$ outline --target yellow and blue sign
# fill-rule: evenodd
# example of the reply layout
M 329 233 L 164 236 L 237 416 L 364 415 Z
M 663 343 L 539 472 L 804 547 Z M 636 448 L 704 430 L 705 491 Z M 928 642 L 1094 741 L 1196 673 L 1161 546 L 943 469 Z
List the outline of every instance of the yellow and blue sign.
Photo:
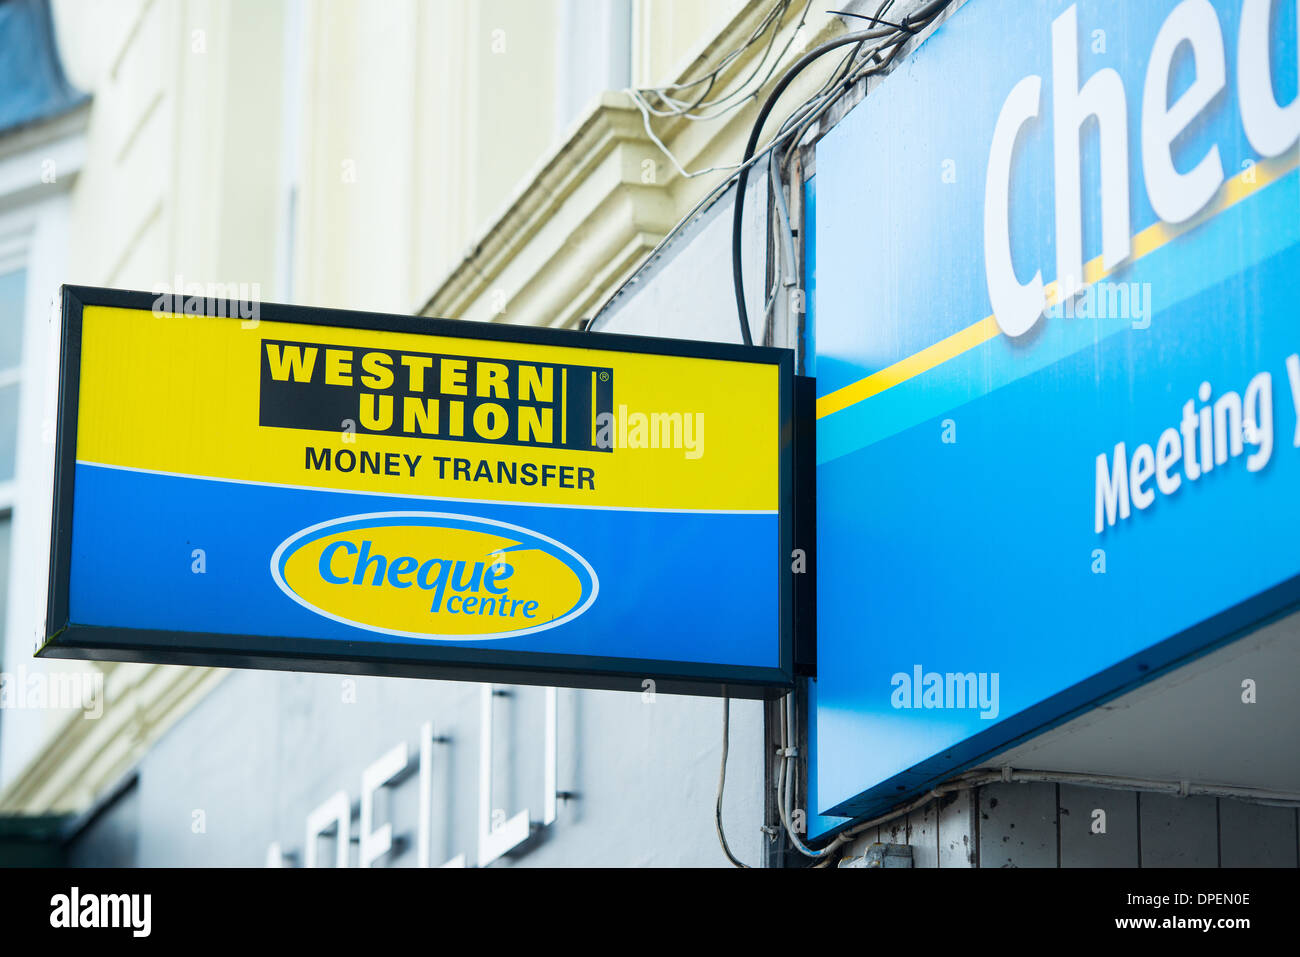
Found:
M 409 512 L 376 513 L 335 519 L 295 533 L 277 548 L 271 559 L 271 574 L 281 590 L 299 604 L 322 616 L 379 633 L 415 638 L 473 640 L 529 635 L 563 625 L 590 608 L 600 590 L 594 570 L 582 556 L 558 542 L 518 526 L 451 513 Z
M 1297 5 L 1267 0 L 1061 0 L 1017 5 L 1014 18 L 994 0 L 969 0 L 817 145 L 816 178 L 808 185 L 817 391 L 818 653 L 811 788 L 822 834 L 930 788 L 936 781 L 1284 612 L 1300 602 L 1300 208 Z
M 791 493 L 791 353 L 708 344 L 275 306 L 184 308 L 146 294 L 65 287 L 62 384 L 48 655 L 548 683 L 642 690 L 648 678 L 661 690 L 763 695 L 791 681 L 788 497 Z

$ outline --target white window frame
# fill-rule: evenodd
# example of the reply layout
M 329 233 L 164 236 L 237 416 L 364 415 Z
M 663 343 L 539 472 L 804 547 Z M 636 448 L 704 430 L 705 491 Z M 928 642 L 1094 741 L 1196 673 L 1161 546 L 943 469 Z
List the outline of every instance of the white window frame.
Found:
M 631 85 L 632 69 L 633 17 L 632 0 L 604 0 L 596 4 L 587 0 L 559 0 L 556 11 L 557 32 L 553 126 L 555 139 L 562 139 L 585 110 L 591 107 L 599 94 L 609 90 L 620 91 Z
M 57 364 L 59 344 L 57 297 L 60 285 L 71 280 L 67 273 L 72 187 L 84 161 L 88 109 L 84 107 L 44 124 L 0 138 L 0 270 L 23 269 L 26 274 L 21 356 L 16 379 L 20 382 L 14 480 L 0 483 L 0 507 L 11 515 L 10 555 L 4 632 L 3 669 L 11 671 L 23 665 L 29 673 L 45 669 L 31 656 L 44 634 L 54 461 L 54 430 L 57 414 Z M 0 719 L 0 792 L 42 748 L 55 721 L 67 716 L 52 711 L 10 710 Z
M 17 366 L 7 369 L 0 369 L 0 389 L 17 384 L 19 388 L 18 431 L 21 431 L 23 413 L 22 404 L 26 343 L 28 328 L 27 306 L 31 298 L 29 267 L 32 224 L 19 221 L 14 224 L 12 232 L 6 233 L 0 225 L 0 276 L 19 270 L 24 271 L 24 315 L 21 325 L 22 347 L 19 354 Z M 10 517 L 15 508 L 19 494 L 18 454 L 20 442 L 16 432 L 14 453 L 15 457 L 14 474 L 9 480 L 0 480 L 0 517 Z

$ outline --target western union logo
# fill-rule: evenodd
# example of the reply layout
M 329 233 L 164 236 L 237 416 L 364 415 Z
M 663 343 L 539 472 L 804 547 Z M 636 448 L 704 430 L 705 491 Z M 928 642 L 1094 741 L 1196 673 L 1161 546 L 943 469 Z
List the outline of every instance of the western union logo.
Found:
M 261 354 L 260 425 L 318 431 L 364 433 L 591 451 L 610 451 L 609 445 L 599 445 L 593 423 L 613 410 L 613 374 L 611 368 L 374 349 L 356 349 L 326 344 L 263 340 Z
M 282 542 L 271 558 L 271 576 L 284 594 L 317 615 L 369 631 L 425 639 L 478 640 L 528 635 L 552 629 L 583 614 L 595 600 L 600 586 L 594 569 L 582 556 L 564 544 L 523 527 L 467 515 L 426 512 L 383 512 L 348 516 L 303 529 Z

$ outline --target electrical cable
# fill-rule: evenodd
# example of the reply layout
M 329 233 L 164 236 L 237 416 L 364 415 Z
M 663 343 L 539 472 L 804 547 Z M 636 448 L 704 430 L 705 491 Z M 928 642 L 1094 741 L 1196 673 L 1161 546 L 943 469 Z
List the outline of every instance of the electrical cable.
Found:
M 794 254 L 794 234 L 784 196 L 784 183 L 780 170 L 790 159 L 805 133 L 835 101 L 835 95 L 826 94 L 821 103 L 812 108 L 794 131 L 794 135 L 786 138 L 789 144 L 782 156 L 776 148 L 769 153 L 769 184 L 773 191 L 785 253 L 785 263 L 790 267 L 791 275 L 783 280 L 786 286 L 797 286 L 797 264 Z M 852 63 L 863 46 L 859 42 L 823 86 L 822 91 L 842 86 L 846 88 L 856 82 L 862 74 L 861 70 L 851 75 Z M 763 342 L 767 342 L 771 314 L 776 300 L 768 298 L 763 317 Z M 872 47 L 872 58 L 887 46 L 899 42 L 895 39 Z M 778 259 L 778 270 L 772 296 L 783 277 L 783 263 Z M 893 54 L 879 65 L 880 70 L 886 69 L 902 45 L 896 45 Z M 885 0 L 877 11 L 877 15 L 892 4 L 892 0 Z M 782 129 L 783 133 L 789 124 L 799 119 L 793 115 Z
M 722 702 L 723 707 L 722 746 L 719 779 L 715 809 L 715 824 L 718 838 L 722 849 L 727 858 L 735 867 L 748 869 L 749 865 L 745 864 L 735 857 L 728 845 L 725 835 L 722 820 L 722 808 L 729 748 L 729 720 L 730 698 L 724 695 Z
M 770 160 L 777 160 L 777 146 L 788 140 L 789 146 L 782 162 L 787 161 L 804 132 L 834 101 L 839 80 L 852 66 L 852 62 L 862 47 L 860 42 L 842 61 L 823 86 L 788 117 L 770 144 L 757 154 L 755 158 L 769 152 Z M 773 163 L 769 173 L 769 185 L 775 184 L 773 187 L 784 233 L 785 264 L 789 266 L 791 275 L 783 281 L 786 286 L 797 285 L 797 261 L 794 254 L 794 237 L 783 190 L 783 181 L 778 168 L 781 163 Z M 778 269 L 773 288 L 766 303 L 763 319 L 764 341 L 775 302 L 771 297 L 782 282 L 784 268 L 778 259 Z M 894 0 L 884 0 L 877 12 L 890 6 Z M 802 124 L 789 136 L 795 122 Z M 735 177 L 731 177 L 724 185 L 728 187 Z M 741 164 L 742 169 L 749 164 Z
M 742 341 L 745 345 L 753 345 L 744 296 L 741 248 L 741 234 L 743 223 L 745 190 L 748 180 L 749 167 L 744 163 L 753 157 L 764 123 L 783 93 L 800 73 L 827 53 L 840 47 L 893 36 L 899 38 L 895 51 L 948 5 L 952 0 L 932 0 L 923 9 L 904 18 L 900 24 L 901 29 L 877 28 L 850 33 L 830 41 L 804 55 L 789 68 L 770 93 L 762 106 L 751 130 L 737 180 L 737 195 L 734 208 L 732 245 L 733 281 Z
M 910 35 L 899 34 L 871 48 L 869 55 L 864 63 L 844 77 L 839 83 L 837 93 L 846 90 L 864 78 L 885 72 L 902 50 L 905 42 L 910 39 Z M 788 162 L 790 155 L 802 140 L 805 133 L 837 100 L 837 96 L 827 96 L 822 103 L 804 119 L 792 139 L 783 162 Z M 887 58 L 882 60 L 878 57 L 882 51 L 892 47 L 892 51 Z M 875 66 L 869 65 L 872 59 L 877 61 Z
M 1300 792 L 1282 792 L 1227 786 L 1198 784 L 1187 781 L 1167 781 L 1097 774 L 1016 769 L 1005 767 L 997 770 L 968 772 L 950 781 L 941 784 L 910 802 L 874 818 L 859 823 L 839 834 L 827 845 L 827 849 L 849 843 L 854 837 L 871 828 L 881 826 L 919 809 L 946 795 L 998 783 L 1042 783 L 1065 784 L 1120 790 L 1160 793 L 1183 797 L 1194 796 L 1222 797 L 1265 806 L 1300 807 Z
M 658 97 L 673 108 L 668 110 L 650 110 L 659 116 L 682 116 L 691 120 L 706 120 L 716 118 L 738 107 L 751 98 L 768 82 L 792 44 L 795 37 L 804 25 L 813 0 L 807 0 L 804 7 L 785 44 L 777 55 L 768 71 L 752 90 L 745 92 L 746 88 L 762 70 L 771 54 L 780 31 L 780 22 L 791 5 L 791 0 L 782 0 L 767 16 L 747 42 L 729 55 L 707 75 L 710 90 L 730 62 L 761 37 L 771 23 L 773 29 L 762 56 L 751 72 L 728 93 L 713 102 L 703 102 L 707 93 L 688 106 L 667 95 L 662 91 L 673 87 L 650 88 L 645 91 Z M 717 110 L 709 115 L 691 113 L 700 106 Z M 732 100 L 738 100 L 725 108 L 721 106 Z
M 839 93 L 866 77 L 886 71 L 909 41 L 950 4 L 952 0 L 936 0 L 894 25 L 880 18 L 894 0 L 884 0 L 874 17 L 861 17 L 889 28 L 862 31 L 840 37 L 803 56 L 793 64 L 767 98 L 753 126 L 742 161 L 731 168 L 737 170 L 701 200 L 651 253 L 651 258 L 704 207 L 735 182 L 737 187 L 733 228 L 733 277 L 743 342 L 753 344 L 743 294 L 743 277 L 739 254 L 740 229 L 743 224 L 743 200 L 749 172 L 755 162 L 767 155 L 770 182 L 783 235 L 772 287 L 764 312 L 764 329 L 789 266 L 794 273 L 793 236 L 780 168 L 787 162 L 809 128 L 838 98 Z M 833 861 L 834 852 L 868 829 L 893 821 L 946 795 L 999 782 L 1069 783 L 1089 786 L 1173 794 L 1224 797 L 1273 806 L 1300 807 L 1300 794 L 1100 775 L 1003 769 L 991 772 L 973 772 L 939 786 L 900 807 L 846 829 L 817 851 L 800 841 L 791 824 L 793 789 L 792 763 L 797 753 L 791 743 L 794 732 L 793 695 L 788 695 L 782 707 L 777 792 L 778 812 L 791 843 L 799 852 L 818 861 L 813 867 L 828 867 Z M 824 54 L 848 44 L 856 44 L 815 95 L 802 102 L 763 150 L 755 151 L 763 125 L 780 96 L 798 74 Z M 737 867 L 748 867 L 733 856 L 723 834 L 721 813 L 729 735 L 729 699 L 724 699 L 723 751 L 715 818 L 720 844 L 729 860 Z M 882 39 L 855 70 L 854 64 L 867 40 Z M 775 147 L 789 143 L 783 157 Z M 887 48 L 891 52 L 882 61 L 879 56 Z
M 695 80 L 670 84 L 654 89 L 659 90 L 673 90 L 688 89 L 698 85 L 707 79 L 715 78 L 737 57 L 760 37 L 774 16 L 787 10 L 791 0 L 781 0 L 777 7 L 770 11 L 741 46 L 728 53 L 714 69 Z
M 802 119 L 794 135 L 789 141 L 789 146 L 783 159 L 783 165 L 789 161 L 791 155 L 801 142 L 808 129 L 838 101 L 838 96 L 865 77 L 886 71 L 902 47 L 903 43 L 910 37 L 899 34 L 871 47 L 865 60 L 855 68 L 851 65 L 839 81 L 835 82 L 835 89 L 824 97 L 821 102 Z M 888 58 L 880 61 L 879 54 L 891 46 L 893 50 Z M 856 59 L 864 44 L 859 44 L 850 55 L 850 59 Z M 872 60 L 876 60 L 876 65 L 871 65 Z
M 656 116 L 675 116 L 682 115 L 702 105 L 713 107 L 727 98 L 705 103 L 707 96 L 728 67 L 751 46 L 759 40 L 770 25 L 778 24 L 773 36 L 779 31 L 779 20 L 789 8 L 791 0 L 781 0 L 764 18 L 747 40 L 727 54 L 713 69 L 694 80 L 658 87 L 645 88 L 642 92 L 652 95 L 667 105 L 670 109 L 649 108 Z M 669 95 L 668 91 L 689 89 L 707 83 L 707 91 L 690 104 Z M 765 60 L 772 44 L 769 40 L 769 46 L 758 66 L 745 82 L 752 78 Z
M 882 19 L 879 14 L 872 16 L 841 10 L 826 11 L 835 15 L 865 20 L 874 24 L 887 26 L 898 30 L 902 30 L 911 33 L 915 33 L 916 31 L 902 24 L 896 24 Z
M 762 160 L 770 150 L 789 136 L 788 124 L 807 118 L 819 117 L 831 105 L 846 71 L 852 68 L 852 62 L 861 48 L 860 44 L 845 57 L 818 91 L 793 111 L 779 134 L 747 161 L 688 173 L 653 132 L 645 108 L 637 95 L 629 94 L 642 113 L 648 135 L 673 162 L 678 171 L 688 179 L 711 172 L 731 171 L 731 175 L 721 181 L 698 201 L 665 235 L 650 252 L 637 270 L 624 281 L 611 297 L 612 302 L 625 289 L 636 282 L 641 272 L 660 255 L 669 244 L 688 226 L 701 211 L 707 208 L 731 187 L 740 171 Z M 895 0 L 886 0 L 877 11 L 878 16 L 890 7 Z M 584 325 L 584 331 L 593 331 L 592 324 Z M 856 75 L 850 82 L 856 82 Z
M 721 181 L 694 205 L 655 246 L 646 257 L 640 268 L 620 286 L 611 297 L 611 301 L 616 298 L 623 289 L 636 281 L 637 274 L 656 258 L 666 247 L 698 214 L 709 206 L 728 190 L 735 181 L 736 173 Z M 773 149 L 789 136 L 790 130 L 784 130 L 775 136 L 746 163 L 737 164 L 736 169 L 753 165 L 765 159 Z M 792 115 L 791 120 L 801 119 L 808 109 L 816 106 L 817 97 L 813 97 L 798 108 Z M 590 326 L 586 326 L 584 331 L 591 331 Z
M 782 93 L 804 69 L 832 50 L 864 40 L 882 37 L 888 34 L 888 30 L 869 30 L 849 34 L 828 42 L 800 58 L 782 77 L 764 103 L 752 128 L 747 142 L 738 177 L 733 219 L 732 251 L 733 255 L 733 277 L 742 341 L 746 345 L 753 345 L 743 293 L 743 268 L 741 262 L 741 228 L 743 224 L 743 213 L 749 166 L 744 164 L 753 157 L 764 123 Z
M 717 118 L 740 107 L 745 102 L 755 97 L 772 76 L 803 26 L 813 0 L 807 0 L 798 21 L 791 30 L 785 44 L 772 62 L 767 72 L 750 91 L 741 95 L 766 64 L 780 32 L 780 17 L 776 17 L 774 29 L 762 56 L 752 72 L 729 93 L 711 103 L 704 104 L 705 107 L 713 107 L 716 111 L 709 115 L 693 115 L 688 112 L 680 114 L 691 120 L 704 120 Z M 783 2 L 780 8 L 782 15 L 789 6 L 789 2 Z M 724 108 L 723 104 L 736 100 Z
M 831 104 L 833 95 L 837 92 L 834 88 L 846 71 L 850 68 L 860 45 L 844 57 L 840 64 L 819 90 L 797 107 L 783 125 L 782 130 L 765 146 L 746 162 L 687 173 L 653 133 L 648 118 L 637 97 L 632 95 L 633 102 L 641 110 L 648 135 L 674 163 L 675 167 L 688 179 L 709 172 L 732 170 L 732 174 L 723 179 L 699 200 L 664 236 L 647 255 L 640 266 L 620 286 L 611 296 L 610 301 L 616 300 L 623 290 L 636 282 L 641 272 L 659 256 L 664 250 L 694 219 L 700 213 L 727 191 L 735 181 L 739 171 L 763 160 L 774 147 L 789 137 L 791 124 L 801 120 L 813 113 L 819 117 Z M 881 9 L 886 9 L 893 4 L 894 0 L 885 0 Z M 595 331 L 589 322 L 583 327 L 583 331 Z
M 823 103 L 806 111 L 808 115 L 804 120 L 798 121 L 798 110 L 784 122 L 782 132 L 795 122 L 800 122 L 783 155 L 776 148 L 769 152 L 769 182 L 781 230 L 783 261 L 778 255 L 773 287 L 765 307 L 763 319 L 763 341 L 767 344 L 775 293 L 780 286 L 798 287 L 798 265 L 794 250 L 794 233 L 785 197 L 781 167 L 787 163 L 807 130 L 835 100 L 827 93 L 844 84 L 844 80 L 853 72 L 853 63 L 861 51 L 863 43 L 859 43 L 850 51 L 815 95 L 805 102 L 810 104 L 823 97 L 827 97 Z M 894 0 L 882 0 L 872 20 L 879 19 L 892 5 Z M 872 48 L 872 56 L 883 47 L 883 43 Z
M 769 155 L 769 185 L 772 191 L 782 238 L 773 288 L 777 289 L 783 283 L 796 284 L 793 229 L 785 199 L 781 167 L 788 161 L 805 133 L 838 97 L 838 93 L 855 83 L 866 73 L 871 60 L 878 60 L 880 52 L 889 47 L 894 48 L 886 59 L 878 62 L 872 71 L 885 71 L 902 49 L 905 41 L 917 32 L 906 19 L 902 25 L 886 24 L 899 32 L 872 48 L 863 66 L 854 71 L 854 63 L 868 39 L 861 39 L 812 100 L 822 99 L 801 121 L 793 116 L 783 124 L 782 133 L 794 122 L 799 122 L 794 135 L 787 138 L 788 145 L 783 157 L 780 150 L 774 148 Z M 777 783 L 777 804 L 782 823 L 792 846 L 800 853 L 819 862 L 816 867 L 828 866 L 838 848 L 852 838 L 845 835 L 838 836 L 820 850 L 810 849 L 797 835 L 791 821 L 791 807 L 794 787 L 792 762 L 797 753 L 792 741 L 795 734 L 794 694 L 789 694 L 782 706 L 780 764 Z M 880 18 L 892 4 L 892 0 L 882 0 L 873 17 L 863 17 L 877 23 L 884 22 Z M 773 302 L 769 300 L 764 316 L 764 338 Z M 783 279 L 787 264 L 792 274 L 789 280 Z M 773 99 L 780 93 L 774 90 Z
M 795 257 L 793 231 L 784 190 L 784 184 L 779 167 L 779 150 L 772 150 L 769 155 L 769 180 L 773 193 L 779 221 L 782 228 L 782 241 L 781 250 L 782 256 L 778 257 L 778 270 L 783 278 L 783 285 L 790 286 L 797 284 L 794 275 L 797 261 Z M 790 271 L 789 279 L 784 278 L 786 266 Z
M 773 271 L 773 284 L 767 295 L 763 318 L 763 341 L 767 343 L 773 309 L 782 286 L 787 288 L 797 286 L 797 263 L 794 250 L 794 237 L 784 193 L 784 185 L 779 170 L 779 151 L 774 149 L 769 152 L 769 184 L 773 193 L 773 202 L 777 209 L 782 230 L 782 246 L 776 257 L 776 267 Z
M 794 736 L 794 693 L 789 693 L 782 703 L 782 734 L 781 767 L 778 774 L 777 793 L 777 806 L 788 838 L 795 849 L 805 856 L 815 859 L 826 859 L 837 850 L 841 843 L 837 837 L 820 850 L 812 850 L 798 837 L 791 823 L 793 789 L 789 764 L 797 754 L 797 750 L 791 740 Z
M 799 19 L 790 33 L 785 45 L 773 61 L 767 73 L 754 87 L 736 102 L 709 115 L 693 114 L 689 111 L 700 105 L 700 99 L 685 110 L 658 110 L 646 98 L 646 93 L 653 93 L 671 104 L 657 89 L 641 90 L 630 88 L 624 90 L 641 113 L 646 134 L 670 161 L 681 177 L 689 179 L 712 173 L 740 169 L 740 164 L 714 166 L 689 173 L 653 130 L 650 116 L 679 117 L 694 121 L 715 119 L 741 106 L 756 95 L 770 79 L 804 24 L 813 0 L 807 0 Z M 766 63 L 779 31 L 779 26 L 773 33 L 766 50 L 754 70 L 729 94 L 707 105 L 716 107 L 741 94 Z M 789 6 L 788 0 L 779 8 L 783 10 Z M 714 80 L 710 79 L 708 87 L 711 91 Z

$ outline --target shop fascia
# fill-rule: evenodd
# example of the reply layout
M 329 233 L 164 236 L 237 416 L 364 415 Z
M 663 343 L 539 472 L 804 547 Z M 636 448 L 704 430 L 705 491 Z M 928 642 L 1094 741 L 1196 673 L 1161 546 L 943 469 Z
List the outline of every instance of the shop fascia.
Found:
M 1216 196 L 1226 177 L 1217 143 L 1208 147 L 1201 156 L 1174 162 L 1174 144 L 1206 112 L 1222 108 L 1228 98 L 1221 95 L 1229 83 L 1224 35 L 1215 7 L 1207 0 L 1184 0 L 1169 13 L 1153 42 L 1141 95 L 1140 147 L 1142 176 L 1152 209 L 1163 222 L 1176 225 L 1192 220 Z M 1080 86 L 1077 8 L 1071 5 L 1054 21 L 1051 33 L 1057 291 L 1055 301 L 1070 299 L 1084 288 L 1080 128 L 1092 117 L 1099 126 L 1102 247 L 1102 269 L 1109 274 L 1133 253 L 1130 225 L 1128 111 L 1127 93 L 1119 73 L 1114 68 L 1100 68 Z M 1009 93 L 998 116 L 990 150 L 985 189 L 984 246 L 987 285 L 996 322 L 1003 333 L 1015 338 L 1032 331 L 1044 314 L 1047 297 L 1041 268 L 1023 285 L 1012 262 L 1009 216 L 1012 162 L 1020 130 L 1040 115 L 1044 80 L 1037 73 L 1024 77 Z M 1278 158 L 1300 140 L 1300 97 L 1283 106 L 1274 99 L 1271 25 L 1275 25 L 1270 0 L 1243 0 L 1237 41 L 1236 95 L 1240 121 L 1251 147 L 1264 159 Z M 1170 105 L 1171 70 L 1178 51 L 1188 51 L 1195 76 Z M 1297 38 L 1289 38 L 1280 46 L 1295 57 Z

